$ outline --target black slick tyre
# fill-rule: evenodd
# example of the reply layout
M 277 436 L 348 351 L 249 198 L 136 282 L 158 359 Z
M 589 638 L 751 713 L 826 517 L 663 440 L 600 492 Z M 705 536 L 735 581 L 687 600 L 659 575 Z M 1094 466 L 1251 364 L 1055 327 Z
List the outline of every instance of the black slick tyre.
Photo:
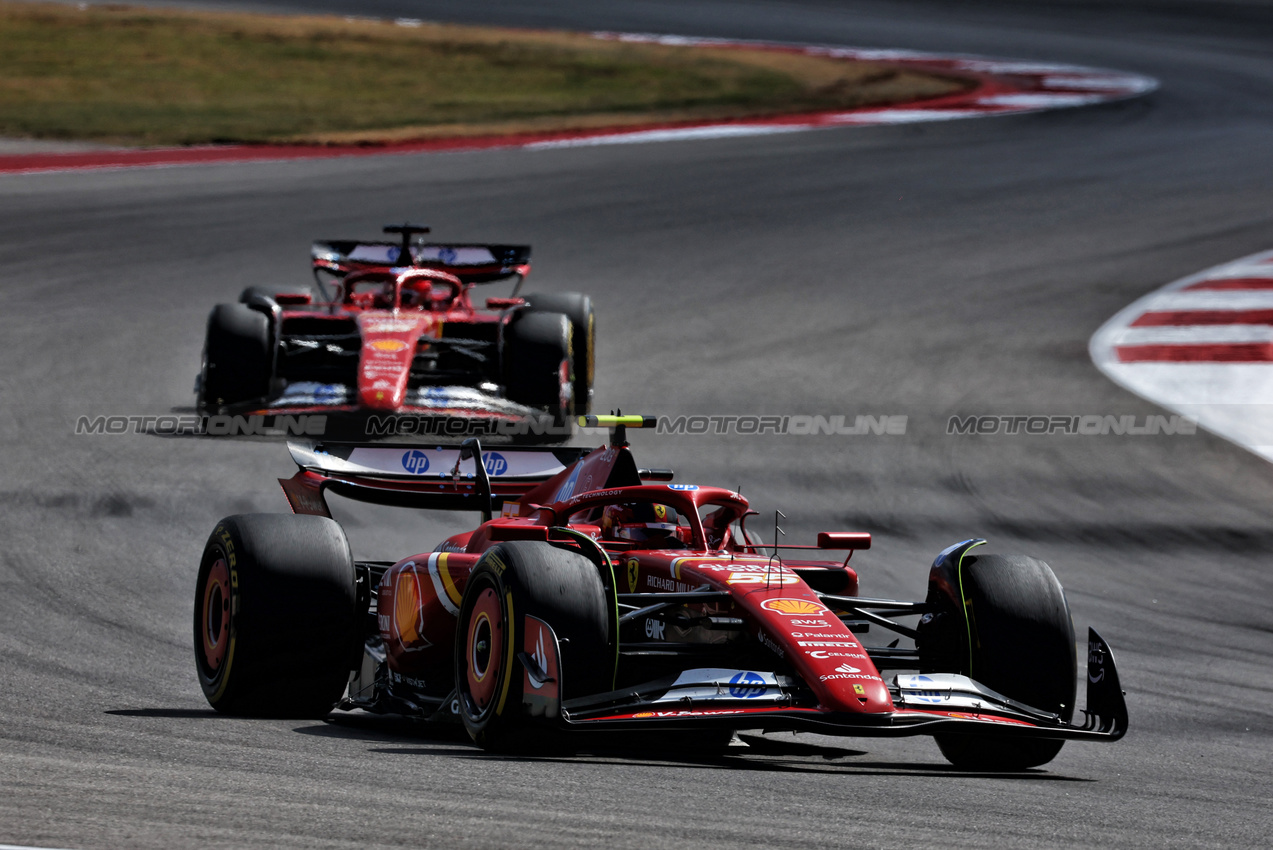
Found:
M 244 304 L 218 304 L 209 315 L 200 377 L 198 406 L 203 410 L 212 410 L 266 397 L 269 393 L 273 368 L 270 322 L 265 314 Z
M 503 377 L 508 397 L 513 401 L 543 410 L 552 416 L 556 425 L 565 424 L 572 413 L 573 381 L 572 333 L 569 319 L 562 313 L 520 312 L 513 316 L 503 330 L 501 350 Z
M 1057 714 L 1068 722 L 1073 714 L 1076 691 L 1076 651 L 1073 624 L 1064 591 L 1049 566 L 1040 560 L 1022 555 L 969 555 L 964 558 L 960 571 L 966 613 L 966 628 L 955 633 L 963 661 L 962 673 L 1005 696 L 1030 706 Z M 943 755 L 956 767 L 979 770 L 1019 770 L 1046 764 L 1058 754 L 1063 744 L 1061 740 L 969 735 L 945 734 L 934 736 Z
M 595 315 L 590 297 L 581 293 L 543 293 L 524 296 L 532 312 L 554 312 L 566 315 L 571 325 L 574 367 L 573 391 L 574 413 L 580 415 L 590 413 L 595 370 L 595 350 L 596 328 Z
M 304 718 L 325 716 L 342 696 L 359 649 L 356 585 L 353 561 L 344 531 L 331 519 L 309 515 L 251 514 L 223 518 L 208 540 L 199 569 L 194 610 L 194 651 L 199 682 L 212 708 L 230 715 Z
M 614 647 L 608 642 L 612 604 L 595 565 L 581 554 L 541 542 L 521 541 L 500 544 L 488 551 L 469 576 L 460 607 L 455 646 L 456 689 L 462 721 L 473 740 L 484 749 L 502 751 L 539 748 L 553 743 L 555 729 L 534 723 L 523 711 L 524 669 L 517 657 L 525 644 L 527 617 L 537 618 L 552 628 L 560 643 L 560 683 L 562 700 L 613 689 L 615 666 Z

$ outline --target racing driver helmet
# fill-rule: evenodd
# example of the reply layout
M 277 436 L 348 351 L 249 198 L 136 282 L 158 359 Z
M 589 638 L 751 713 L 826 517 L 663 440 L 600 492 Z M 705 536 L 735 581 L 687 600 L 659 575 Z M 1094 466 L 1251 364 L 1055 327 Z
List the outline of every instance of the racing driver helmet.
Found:
M 603 539 L 638 543 L 647 548 L 685 548 L 678 531 L 678 514 L 674 508 L 656 503 L 643 502 L 608 505 L 604 509 L 601 522 Z

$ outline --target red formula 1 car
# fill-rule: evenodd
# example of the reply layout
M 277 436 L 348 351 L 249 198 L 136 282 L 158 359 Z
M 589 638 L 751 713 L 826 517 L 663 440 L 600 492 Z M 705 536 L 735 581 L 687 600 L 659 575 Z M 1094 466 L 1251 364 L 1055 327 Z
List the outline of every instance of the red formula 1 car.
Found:
M 374 415 L 381 424 L 369 436 L 399 433 L 391 415 L 458 417 L 498 422 L 545 416 L 568 434 L 570 414 L 587 413 L 592 393 L 595 318 L 589 297 L 575 293 L 517 295 L 530 267 L 528 245 L 432 245 L 417 238 L 429 228 L 406 225 L 385 227 L 402 242 L 320 241 L 312 249 L 316 293 L 280 293 L 249 286 L 236 304 L 219 304 L 209 316 L 202 368 L 196 386 L 197 406 L 201 413 L 328 414 L 349 421 Z M 488 298 L 483 311 L 471 299 L 475 285 L 516 278 L 512 297 Z
M 1029 557 L 980 554 L 976 538 L 941 551 L 931 568 L 928 596 L 922 603 L 862 597 L 848 560 L 815 560 L 815 551 L 869 549 L 868 533 L 821 533 L 816 546 L 786 546 L 796 557 L 782 557 L 747 531 L 748 501 L 728 489 L 672 483 L 670 470 L 638 469 L 625 440 L 625 427 L 653 424 L 643 417 L 591 417 L 615 429 L 610 445 L 593 450 L 554 448 L 483 451 L 474 439 L 459 447 L 290 446 L 300 472 L 281 483 L 295 514 L 239 515 L 221 520 L 206 545 L 198 576 L 193 634 L 198 676 L 209 703 L 221 713 L 320 717 L 335 708 L 462 722 L 478 745 L 507 750 L 547 739 L 563 742 L 595 730 L 687 732 L 723 745 L 736 729 L 801 730 L 848 736 L 933 735 L 948 760 L 964 768 L 1019 769 L 1049 762 L 1067 740 L 1113 741 L 1122 737 L 1129 721 L 1113 656 L 1095 630 L 1088 633 L 1086 709 L 1074 724 L 1076 648 L 1072 622 L 1063 590 L 1047 564 Z M 376 503 L 420 508 L 481 510 L 481 525 L 393 563 L 354 560 L 342 529 L 327 513 L 325 492 Z

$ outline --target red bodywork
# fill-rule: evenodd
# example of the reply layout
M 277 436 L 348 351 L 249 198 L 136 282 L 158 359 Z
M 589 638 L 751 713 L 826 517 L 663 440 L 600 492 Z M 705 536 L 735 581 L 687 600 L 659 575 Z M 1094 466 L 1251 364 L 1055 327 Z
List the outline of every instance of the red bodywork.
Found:
M 502 540 L 542 537 L 550 526 L 572 527 L 598 540 L 601 528 L 585 517 L 608 504 L 648 501 L 671 506 L 690 522 L 686 548 L 642 550 L 623 543 L 601 541 L 617 567 L 622 564 L 621 591 L 635 593 L 686 592 L 703 586 L 728 593 L 749 624 L 754 639 L 792 667 L 813 690 L 824 711 L 878 714 L 895 710 L 886 685 L 855 636 L 798 575 L 796 570 L 829 571 L 843 595 L 857 595 L 858 575 L 843 561 L 772 559 L 734 535 L 750 506 L 739 493 L 720 488 L 636 483 L 618 487 L 606 486 L 618 468 L 636 470 L 627 448 L 602 447 L 543 482 L 530 485 L 496 481 L 492 490 L 507 499 L 503 515 L 443 542 L 433 551 L 405 557 L 382 574 L 377 595 L 378 626 L 388 654 L 390 675 L 397 680 L 426 683 L 450 678 L 457 616 L 468 575 L 486 550 Z M 304 469 L 291 479 L 281 481 L 295 512 L 327 515 L 320 489 L 339 478 Z M 450 481 L 435 483 L 361 479 L 361 487 L 376 486 L 404 493 L 456 493 L 458 487 Z M 713 506 L 713 526 L 705 527 L 699 516 L 701 506 Z
M 915 609 L 920 604 L 866 599 L 858 611 L 858 576 L 845 559 L 811 560 L 772 556 L 745 531 L 748 501 L 733 490 L 691 485 L 642 483 L 642 477 L 670 478 L 667 470 L 638 470 L 625 444 L 594 449 L 542 449 L 522 457 L 511 450 L 487 451 L 483 466 L 491 476 L 487 497 L 473 461 L 455 447 L 291 447 L 300 472 L 281 482 L 294 512 L 329 516 L 323 491 L 372 502 L 449 509 L 487 509 L 502 503 L 502 513 L 423 552 L 378 569 L 373 605 L 389 685 L 441 698 L 455 682 L 457 620 L 470 574 L 488 550 L 504 541 L 561 539 L 562 534 L 591 539 L 607 557 L 617 602 L 640 612 L 663 596 L 704 616 L 720 616 L 738 624 L 740 644 L 750 659 L 764 659 L 753 670 L 685 669 L 685 675 L 736 674 L 745 677 L 705 683 L 717 691 L 681 697 L 633 697 L 629 705 L 567 711 L 555 696 L 555 684 L 526 680 L 524 711 L 578 727 L 625 727 L 671 722 L 821 729 L 834 734 L 875 735 L 929 734 L 944 728 L 994 728 L 995 733 L 1117 739 L 1126 727 L 1120 695 L 1100 730 L 1032 715 L 974 693 L 936 695 L 914 676 L 889 688 L 870 652 L 891 653 L 890 647 L 865 647 L 851 628 L 868 608 Z M 604 507 L 642 502 L 667 506 L 684 518 L 672 542 L 648 548 L 601 534 Z M 560 664 L 550 623 L 526 629 L 525 655 L 539 660 L 542 671 L 555 671 Z M 870 548 L 869 534 L 822 533 L 820 546 L 845 550 Z M 1110 658 L 1108 672 L 1089 673 L 1090 681 L 1117 680 Z M 748 704 L 748 697 L 782 689 L 782 695 Z M 639 690 L 641 679 L 614 687 Z
M 320 242 L 314 244 L 312 266 L 319 281 L 318 294 L 283 293 L 244 302 L 267 315 L 275 352 L 273 370 L 275 389 L 265 405 L 249 412 L 260 414 L 306 414 L 393 413 L 468 417 L 513 422 L 534 411 L 501 397 L 500 331 L 527 302 L 517 297 L 492 297 L 478 307 L 473 290 L 476 285 L 516 278 L 519 284 L 530 271 L 528 246 L 467 246 L 413 245 L 411 261 L 399 267 L 400 249 L 386 243 Z
M 479 313 L 471 303 L 469 289 L 458 277 L 439 270 L 411 269 L 400 273 L 392 271 L 371 271 L 348 275 L 343 281 L 344 297 L 333 315 L 355 316 L 362 342 L 357 375 L 356 405 L 373 410 L 407 410 L 406 392 L 410 368 L 416 354 L 426 350 L 440 338 L 445 324 L 490 324 L 500 321 L 499 314 Z M 358 290 L 359 284 L 381 284 L 383 295 Z M 404 305 L 404 288 L 411 301 Z

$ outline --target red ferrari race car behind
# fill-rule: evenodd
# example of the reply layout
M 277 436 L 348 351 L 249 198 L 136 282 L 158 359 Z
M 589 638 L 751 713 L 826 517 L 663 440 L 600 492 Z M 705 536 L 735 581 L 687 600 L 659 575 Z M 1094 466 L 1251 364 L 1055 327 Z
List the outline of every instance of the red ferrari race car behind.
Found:
M 239 715 L 324 716 L 334 708 L 462 722 L 479 746 L 503 750 L 551 741 L 568 743 L 591 731 L 699 731 L 695 738 L 725 744 L 736 729 L 801 730 L 848 736 L 932 735 L 952 764 L 983 769 L 1020 769 L 1045 764 L 1070 740 L 1114 741 L 1124 736 L 1128 717 L 1112 653 L 1095 630 L 1088 633 L 1086 709 L 1075 723 L 1076 638 L 1064 592 L 1048 565 L 1034 558 L 980 554 L 981 539 L 968 539 L 941 552 L 931 567 L 925 601 L 864 598 L 847 557 L 871 544 L 868 533 L 819 533 L 816 547 L 763 544 L 745 528 L 750 506 L 740 494 L 723 488 L 671 483 L 671 471 L 637 468 L 624 436 L 627 427 L 652 425 L 650 418 L 587 417 L 615 429 L 610 445 L 595 449 L 525 448 L 483 452 L 475 439 L 458 447 L 290 446 L 298 474 L 280 482 L 295 513 L 228 516 L 211 533 L 198 572 L 193 642 L 199 681 L 215 710 Z M 480 526 L 392 563 L 356 560 L 324 500 L 328 492 L 377 504 L 483 512 Z M 913 648 L 893 639 L 869 640 L 874 630 L 912 640 Z M 847 550 L 845 559 L 826 560 L 814 550 Z
M 592 392 L 595 318 L 589 297 L 576 293 L 518 295 L 530 267 L 530 247 L 512 245 L 442 245 L 418 240 L 429 228 L 405 225 L 385 227 L 385 232 L 401 235 L 401 242 L 320 241 L 312 247 L 315 293 L 276 292 L 249 286 L 236 304 L 219 304 L 209 316 L 202 367 L 195 387 L 199 412 L 273 415 L 326 414 L 353 433 L 374 437 L 400 433 L 392 417 L 454 417 L 498 423 L 536 420 L 555 425 L 554 433 L 569 434 L 570 415 L 588 412 Z M 475 285 L 517 279 L 511 297 L 488 297 L 482 310 L 471 301 Z M 377 425 L 369 430 L 364 423 L 373 416 Z

